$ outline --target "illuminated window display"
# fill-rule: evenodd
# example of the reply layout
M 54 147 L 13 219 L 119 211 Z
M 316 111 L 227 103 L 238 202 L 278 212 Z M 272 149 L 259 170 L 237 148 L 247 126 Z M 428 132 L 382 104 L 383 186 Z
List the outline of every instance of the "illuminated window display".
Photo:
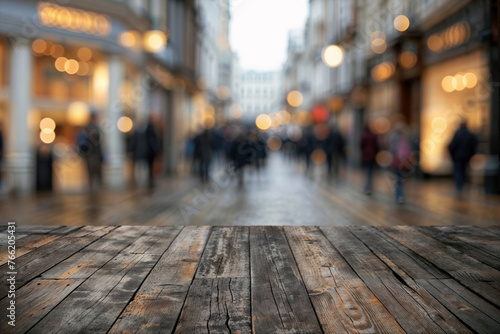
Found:
M 430 174 L 450 174 L 452 166 L 450 158 L 448 154 L 447 147 L 462 118 L 466 119 L 470 130 L 479 135 L 480 139 L 489 137 L 490 87 L 488 80 L 489 66 L 485 51 L 478 50 L 471 53 L 427 67 L 423 74 L 422 85 L 423 100 L 421 122 L 422 126 L 421 131 L 421 170 Z

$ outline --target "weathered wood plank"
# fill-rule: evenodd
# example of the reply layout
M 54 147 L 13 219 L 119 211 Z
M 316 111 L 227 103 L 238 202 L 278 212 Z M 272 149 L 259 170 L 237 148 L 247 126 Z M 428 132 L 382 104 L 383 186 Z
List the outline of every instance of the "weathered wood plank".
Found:
M 206 246 L 196 276 L 198 278 L 250 277 L 249 268 L 249 227 L 214 227 Z
M 413 289 L 404 282 L 399 280 L 397 274 L 376 257 L 368 247 L 351 233 L 347 228 L 339 227 L 320 227 L 332 244 L 342 255 L 364 282 L 394 317 L 405 331 L 409 332 L 422 333 L 435 332 L 433 333 L 456 332 L 466 333 L 470 331 L 460 321 L 428 294 L 424 294 L 417 289 Z
M 129 246 L 122 251 L 122 253 L 150 254 L 162 255 L 171 243 L 173 239 L 177 236 L 182 229 L 182 227 L 178 226 L 156 226 L 150 228 L 146 233 L 135 241 Z
M 18 273 L 16 279 L 16 283 L 18 288 L 22 286 L 48 269 L 60 262 L 66 259 L 109 232 L 113 228 L 104 228 L 79 238 L 75 238 L 68 236 L 61 237 L 50 243 L 38 248 L 36 252 L 30 252 L 19 259 L 16 264 L 16 269 Z M 3 281 L 0 285 L 0 299 L 7 295 L 7 283 Z M 0 267 L 0 272 L 7 272 L 7 263 Z
M 393 317 L 362 281 L 354 272 L 341 255 L 332 246 L 317 227 L 285 227 L 285 231 L 298 266 L 324 332 L 329 333 L 405 333 Z
M 410 276 L 413 279 L 430 279 L 437 278 L 444 279 L 452 277 L 441 270 L 411 250 L 403 246 L 394 240 L 373 227 L 363 226 L 365 227 L 355 227 L 348 229 L 352 233 L 366 245 L 368 245 L 372 252 L 392 270 L 402 277 Z
M 460 235 L 460 233 L 454 233 L 454 229 L 447 229 L 446 232 L 438 228 L 433 227 L 427 228 L 419 227 L 415 227 L 416 230 L 430 237 L 435 239 L 445 245 L 452 247 L 465 254 L 500 271 L 500 245 L 490 245 L 472 236 L 464 235 Z M 498 253 L 499 257 L 498 257 L 490 253 Z M 482 249 L 485 248 L 489 250 L 489 252 Z
M 412 227 L 402 226 L 397 228 L 391 227 L 379 227 L 383 232 L 400 243 L 417 253 L 424 258 L 446 272 L 451 276 L 483 297 L 495 305 L 500 306 L 500 291 L 487 282 L 500 282 L 500 271 L 496 270 L 477 260 L 457 250 L 419 232 Z
M 83 279 L 47 280 L 41 278 L 37 278 L 16 291 L 15 306 L 16 304 L 16 318 L 15 327 L 11 327 L 6 320 L 6 318 L 1 320 L 0 333 L 24 333 L 28 330 L 48 313 L 70 293 L 83 282 Z M 0 301 L 0 305 L 2 312 L 2 319 L 5 315 L 4 311 L 6 310 L 11 299 L 5 298 Z
M 249 250 L 249 227 L 214 227 L 206 246 L 193 282 L 190 288 L 176 328 L 176 333 L 196 333 L 200 332 L 229 333 L 237 332 L 244 333 L 251 333 Z
M 283 231 L 281 227 L 250 227 L 250 239 L 252 302 L 252 327 L 254 332 L 259 333 L 321 333 L 320 326 L 297 267 Z
M 61 236 L 57 235 L 35 234 L 31 234 L 26 237 L 19 240 L 16 235 L 15 254 L 16 258 L 18 259 L 22 256 L 29 253 L 34 250 L 59 238 Z M 8 260 L 8 253 L 3 251 L 0 254 L 0 265 L 5 264 Z
M 500 328 L 500 310 L 496 308 L 489 303 L 479 297 L 468 289 L 466 289 L 453 279 L 437 280 L 439 279 L 432 279 L 430 280 L 417 280 L 417 284 L 421 286 L 438 300 L 442 304 L 448 308 L 454 315 L 462 321 L 475 332 L 482 333 L 491 333 L 493 328 Z
M 238 278 L 207 278 L 195 279 L 191 286 L 187 297 L 177 326 L 175 332 L 179 334 L 184 333 L 188 334 L 195 333 L 251 333 L 250 292 L 250 278 L 236 277 Z
M 115 257 L 88 279 L 68 296 L 53 310 L 31 329 L 29 333 L 106 333 L 126 306 L 147 275 L 159 259 L 160 255 L 142 254 L 120 254 Z
M 109 333 L 151 333 L 160 331 L 169 333 L 173 331 L 197 267 L 210 232 L 210 226 L 196 227 L 186 226 L 179 234 L 150 273 L 133 299 L 119 317 L 111 329 Z
M 95 272 L 107 262 L 139 238 L 151 227 L 147 226 L 121 226 L 117 228 L 72 256 L 66 259 L 41 275 L 45 278 L 87 278 Z

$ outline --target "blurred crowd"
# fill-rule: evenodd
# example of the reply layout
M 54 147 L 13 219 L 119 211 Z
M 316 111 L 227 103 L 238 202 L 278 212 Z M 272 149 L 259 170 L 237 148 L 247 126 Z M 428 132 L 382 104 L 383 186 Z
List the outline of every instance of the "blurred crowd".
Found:
M 369 196 L 373 190 L 373 174 L 377 167 L 381 167 L 392 172 L 395 196 L 398 203 L 404 203 L 403 183 L 405 179 L 418 173 L 420 146 L 419 136 L 411 136 L 404 123 L 395 123 L 387 134 L 377 135 L 370 123 L 366 123 L 356 148 L 348 145 L 344 136 L 335 124 L 318 123 L 312 126 L 301 126 L 295 125 L 263 132 L 254 126 L 246 126 L 239 124 L 218 125 L 212 128 L 203 128 L 197 133 L 190 134 L 186 140 L 185 159 L 189 164 L 191 173 L 199 177 L 201 182 L 209 182 L 215 165 L 219 168 L 233 171 L 240 185 L 244 183 L 245 169 L 249 168 L 258 172 L 265 166 L 270 151 L 280 151 L 287 160 L 302 167 L 306 175 L 311 176 L 314 170 L 322 167 L 328 176 L 334 178 L 338 177 L 350 154 L 355 150 L 359 152 L 365 175 L 364 192 Z M 133 130 L 127 137 L 126 149 L 132 168 L 132 182 L 136 176 L 135 169 L 143 170 L 147 177 L 147 186 L 154 188 L 154 164 L 162 150 L 160 138 L 156 131 L 153 118 L 138 120 Z M 76 140 L 76 150 L 85 163 L 88 175 L 89 190 L 99 189 L 103 184 L 102 168 L 105 158 L 102 147 L 102 132 L 100 128 L 97 113 L 93 112 L 87 125 L 78 132 Z M 476 150 L 478 139 L 467 128 L 466 122 L 462 121 L 448 147 L 453 164 L 456 195 L 460 197 L 465 183 L 467 167 Z M 52 190 L 52 166 L 54 158 L 50 146 L 41 144 L 36 153 L 37 164 L 36 177 L 38 190 Z M 3 149 L 2 131 L 0 123 L 0 168 L 2 163 Z

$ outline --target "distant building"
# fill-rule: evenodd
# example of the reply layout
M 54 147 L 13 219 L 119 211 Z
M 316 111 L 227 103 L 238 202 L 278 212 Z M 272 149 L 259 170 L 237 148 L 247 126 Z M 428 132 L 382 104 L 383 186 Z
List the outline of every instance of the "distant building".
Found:
M 253 122 L 259 114 L 267 114 L 280 111 L 282 107 L 282 103 L 281 99 L 282 95 L 282 73 L 279 71 L 267 72 L 246 71 L 241 74 L 239 94 L 239 101 L 243 109 L 243 120 L 246 122 Z

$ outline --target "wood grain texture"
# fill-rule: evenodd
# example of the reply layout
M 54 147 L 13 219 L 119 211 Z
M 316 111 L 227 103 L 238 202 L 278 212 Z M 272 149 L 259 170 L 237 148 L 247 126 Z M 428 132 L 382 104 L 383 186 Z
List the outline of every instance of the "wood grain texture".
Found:
M 190 285 L 192 281 L 210 232 L 210 227 L 191 227 L 187 226 L 181 231 L 150 273 L 133 299 L 119 317 L 111 329 L 109 333 L 154 333 L 159 331 L 172 332 L 179 316 Z
M 290 245 L 323 330 L 326 333 L 405 333 L 386 308 L 382 305 L 339 253 L 332 246 L 317 227 L 285 227 L 286 232 Z
M 85 280 L 81 279 L 73 279 L 49 280 L 37 278 L 16 291 L 16 296 L 15 300 L 16 306 L 16 324 L 14 328 L 7 324 L 6 318 L 1 320 L 0 333 L 25 333 L 62 301 L 76 288 Z M 2 317 L 6 316 L 4 311 L 8 306 L 11 299 L 5 298 L 0 301 L 0 305 L 2 312 Z
M 251 261 L 252 311 L 252 329 L 257 333 L 321 333 L 320 326 L 297 267 L 283 231 L 281 227 L 250 227 Z
M 500 282 L 500 271 L 497 270 L 457 250 L 419 232 L 416 229 L 405 226 L 396 228 L 392 227 L 386 227 L 380 228 L 384 233 L 418 254 L 444 271 L 464 285 L 468 287 L 495 305 L 500 306 L 500 291 L 493 285 L 488 282 Z
M 405 331 L 426 333 L 469 332 L 466 327 L 430 295 L 412 287 L 398 278 L 397 274 L 376 257 L 370 249 L 346 228 L 342 227 L 321 227 L 322 230 L 333 245 L 341 254 L 375 295 L 391 313 Z
M 51 332 L 72 333 L 106 333 L 126 306 L 149 272 L 159 259 L 159 255 L 141 254 L 120 254 L 107 263 L 74 291 L 61 303 L 31 329 L 30 333 L 47 333 Z

